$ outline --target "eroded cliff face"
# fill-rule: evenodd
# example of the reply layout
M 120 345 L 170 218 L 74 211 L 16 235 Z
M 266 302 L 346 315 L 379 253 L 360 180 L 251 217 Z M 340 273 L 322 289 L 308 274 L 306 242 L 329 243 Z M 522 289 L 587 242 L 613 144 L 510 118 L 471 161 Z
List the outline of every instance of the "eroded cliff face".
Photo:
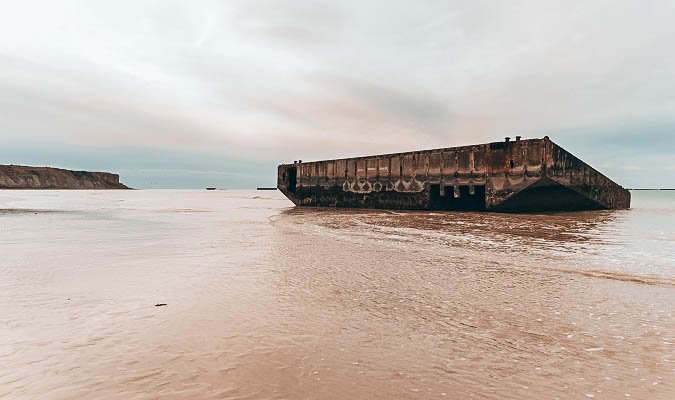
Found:
M 119 175 L 110 173 L 102 172 L 73 171 L 48 167 L 35 167 L 11 165 L 0 165 L 0 189 L 130 189 L 119 181 Z

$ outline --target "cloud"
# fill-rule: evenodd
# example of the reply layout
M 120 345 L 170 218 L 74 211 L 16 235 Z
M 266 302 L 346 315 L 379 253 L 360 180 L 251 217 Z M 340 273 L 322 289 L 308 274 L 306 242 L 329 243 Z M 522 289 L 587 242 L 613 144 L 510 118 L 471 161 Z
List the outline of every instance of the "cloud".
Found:
M 486 142 L 521 133 L 524 137 L 549 135 L 599 165 L 614 162 L 615 148 L 632 149 L 640 158 L 674 145 L 672 130 L 662 128 L 656 141 L 638 139 L 658 127 L 675 126 L 675 26 L 675 7 L 669 2 L 595 1 L 583 2 L 385 1 L 193 1 L 63 1 L 57 2 L 28 0 L 6 4 L 0 17 L 0 147 L 25 148 L 36 142 L 60 144 L 66 154 L 90 148 L 132 148 L 163 152 L 175 158 L 179 151 L 227 160 L 247 160 L 258 163 L 342 156 Z M 593 137 L 584 148 L 574 148 L 579 136 Z M 616 167 L 616 179 L 638 179 Z

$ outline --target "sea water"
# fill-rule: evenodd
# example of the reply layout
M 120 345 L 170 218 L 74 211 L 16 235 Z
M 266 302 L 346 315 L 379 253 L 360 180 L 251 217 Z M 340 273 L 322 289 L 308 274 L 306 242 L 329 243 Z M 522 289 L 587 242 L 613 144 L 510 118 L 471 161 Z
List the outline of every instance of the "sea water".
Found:
M 131 191 L 0 191 L 0 399 L 409 399 L 464 398 L 502 399 L 543 398 L 624 398 L 673 399 L 675 393 L 675 192 L 634 192 L 631 210 L 517 215 L 504 214 L 296 208 L 278 192 L 242 190 L 139 190 Z

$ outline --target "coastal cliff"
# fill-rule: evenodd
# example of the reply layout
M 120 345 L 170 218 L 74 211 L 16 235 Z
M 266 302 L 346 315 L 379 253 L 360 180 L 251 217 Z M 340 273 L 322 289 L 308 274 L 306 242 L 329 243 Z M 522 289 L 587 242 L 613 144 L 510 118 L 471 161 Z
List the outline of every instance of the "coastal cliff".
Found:
M 119 181 L 119 175 L 105 172 L 72 171 L 57 168 L 45 167 L 36 167 L 12 165 L 0 165 L 0 189 L 130 189 Z

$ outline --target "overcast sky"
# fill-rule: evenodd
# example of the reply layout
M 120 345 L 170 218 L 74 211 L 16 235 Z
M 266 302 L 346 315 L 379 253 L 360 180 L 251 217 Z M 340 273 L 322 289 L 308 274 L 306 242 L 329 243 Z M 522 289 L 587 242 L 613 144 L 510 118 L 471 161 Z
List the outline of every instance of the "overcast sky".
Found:
M 103 169 L 121 173 L 123 181 L 135 187 L 246 187 L 275 184 L 276 164 L 300 159 L 307 160 L 459 145 L 502 140 L 504 136 L 542 137 L 546 135 L 624 186 L 675 186 L 675 1 L 666 1 L 368 1 L 208 1 L 136 0 L 96 1 L 10 1 L 0 0 L 0 163 L 50 165 L 78 169 Z

